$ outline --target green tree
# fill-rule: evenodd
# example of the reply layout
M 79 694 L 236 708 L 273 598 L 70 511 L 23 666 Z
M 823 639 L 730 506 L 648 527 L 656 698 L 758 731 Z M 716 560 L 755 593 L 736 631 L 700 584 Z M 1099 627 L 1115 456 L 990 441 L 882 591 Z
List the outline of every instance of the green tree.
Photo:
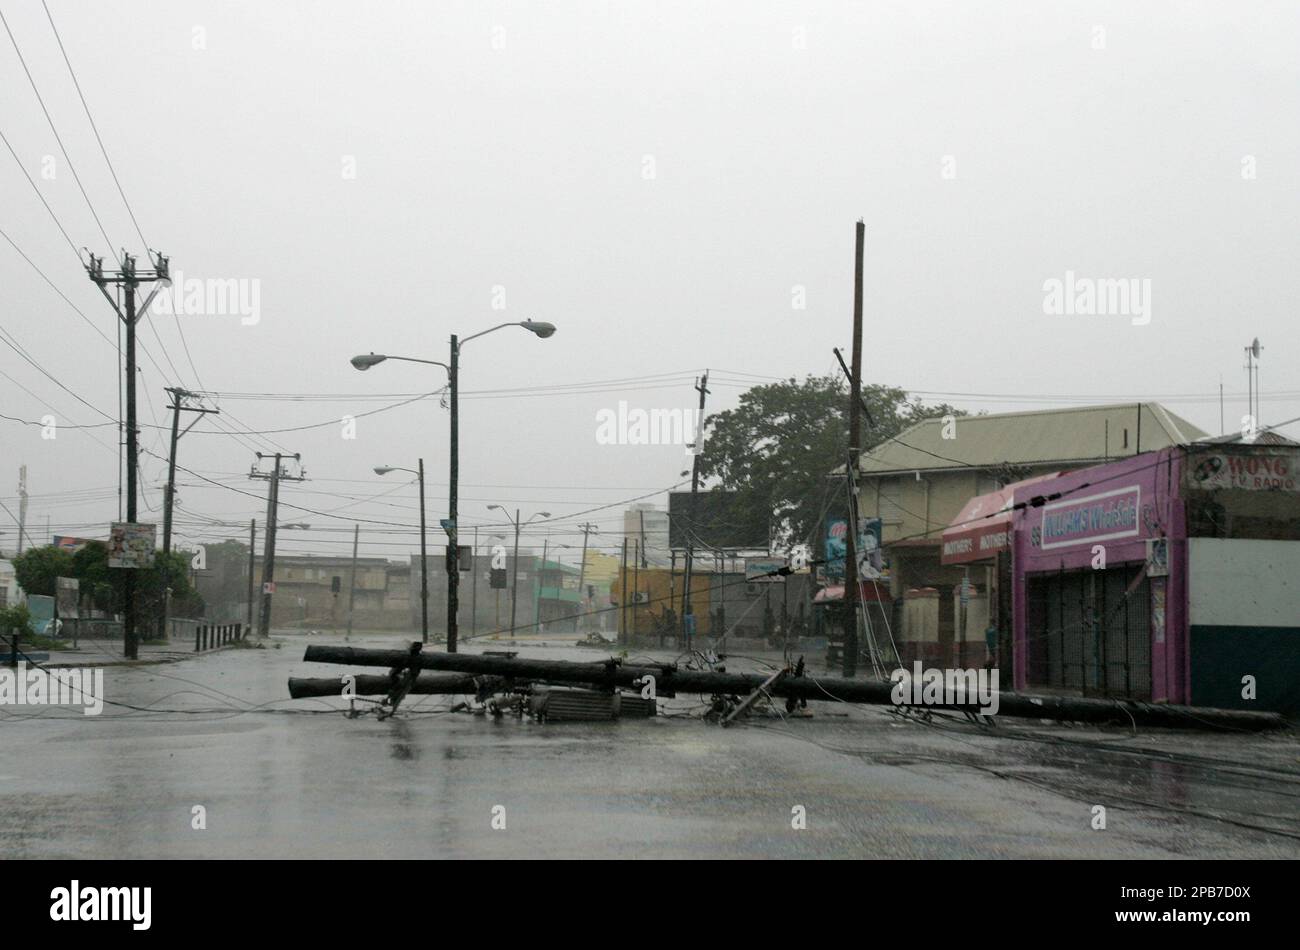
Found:
M 49 545 L 30 548 L 12 559 L 17 583 L 27 594 L 36 595 L 54 596 L 56 591 L 56 578 L 61 576 L 68 577 L 76 576 L 74 572 L 74 555 L 65 549 Z
M 707 418 L 707 437 L 699 459 L 701 475 L 719 488 L 738 492 L 727 518 L 760 534 L 769 533 L 778 548 L 817 539 L 825 511 L 844 511 L 844 484 L 827 476 L 847 463 L 849 390 L 842 376 L 809 376 L 801 382 L 793 378 L 752 388 L 740 396 L 740 405 Z M 892 437 L 924 418 L 964 413 L 946 404 L 926 406 L 900 388 L 874 385 L 864 387 L 862 394 L 872 419 L 862 418 L 862 447 L 863 451 Z
M 55 576 L 76 577 L 83 596 L 89 596 L 97 608 L 120 614 L 124 606 L 125 570 L 108 567 L 108 546 L 101 541 L 91 541 L 74 553 L 51 546 L 31 549 L 14 560 L 16 579 L 26 593 L 55 595 Z M 165 591 L 169 585 L 172 590 L 172 616 L 202 616 L 204 602 L 190 582 L 190 552 L 173 551 L 165 560 L 162 552 L 156 552 L 153 566 L 136 571 L 136 601 L 138 616 L 142 618 L 161 616 Z M 163 570 L 170 563 L 170 571 Z
M 17 631 L 24 639 L 29 639 L 33 634 L 29 609 L 24 602 L 0 608 L 0 636 L 7 636 Z

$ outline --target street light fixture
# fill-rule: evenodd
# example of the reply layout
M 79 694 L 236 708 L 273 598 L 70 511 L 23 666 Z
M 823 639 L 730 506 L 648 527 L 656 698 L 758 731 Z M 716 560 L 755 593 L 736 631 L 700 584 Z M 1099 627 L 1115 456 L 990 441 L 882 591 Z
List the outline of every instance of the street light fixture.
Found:
M 447 652 L 456 652 L 459 572 L 458 523 L 458 472 L 459 466 L 458 437 L 459 427 L 458 394 L 459 358 L 461 346 L 468 341 L 508 326 L 520 326 L 542 339 L 550 337 L 556 332 L 556 326 L 547 322 L 527 320 L 500 324 L 460 340 L 456 334 L 450 336 L 450 356 L 448 364 L 438 361 L 372 353 L 357 355 L 351 359 L 352 366 L 360 371 L 365 371 L 388 359 L 442 366 L 448 372 L 450 395 L 449 515 L 446 523 L 449 542 L 447 561 L 448 583 L 447 622 Z
M 553 324 L 546 322 L 536 322 L 527 320 L 520 323 L 519 325 L 534 333 L 540 338 L 544 339 L 550 337 L 556 332 L 556 328 Z
M 373 468 L 375 474 L 382 476 L 395 471 L 401 471 L 416 475 L 419 481 L 420 499 L 420 537 L 422 642 L 428 644 L 428 585 L 426 535 L 425 488 L 423 459 L 420 458 L 418 471 L 402 467 L 380 466 Z
M 517 610 L 517 603 L 519 548 L 519 543 L 521 527 L 529 523 L 535 518 L 551 518 L 551 512 L 537 512 L 525 521 L 520 522 L 520 511 L 516 509 L 515 517 L 511 519 L 509 513 L 502 506 L 495 504 L 489 504 L 487 509 L 501 511 L 514 527 L 514 549 L 512 571 L 511 594 L 511 622 L 510 629 L 513 636 L 515 629 Z

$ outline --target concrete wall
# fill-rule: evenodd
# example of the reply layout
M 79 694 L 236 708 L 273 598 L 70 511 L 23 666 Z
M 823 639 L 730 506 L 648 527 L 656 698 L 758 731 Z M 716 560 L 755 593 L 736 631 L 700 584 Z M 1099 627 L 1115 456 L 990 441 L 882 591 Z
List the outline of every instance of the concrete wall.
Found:
M 1300 541 L 1194 538 L 1188 540 L 1189 558 L 1190 678 L 1193 704 L 1242 709 L 1263 709 L 1290 712 L 1300 711 Z M 1244 695 L 1246 677 L 1254 678 L 1255 699 Z

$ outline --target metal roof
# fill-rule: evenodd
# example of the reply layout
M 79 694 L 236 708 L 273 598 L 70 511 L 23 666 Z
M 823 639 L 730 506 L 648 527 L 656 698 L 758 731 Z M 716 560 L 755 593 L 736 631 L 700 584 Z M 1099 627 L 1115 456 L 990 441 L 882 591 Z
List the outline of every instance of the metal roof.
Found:
M 1139 412 L 1141 420 L 1141 448 L 1143 452 L 1205 439 L 1205 432 L 1156 403 L 1145 402 L 955 417 L 952 432 L 955 438 L 944 438 L 943 418 L 927 419 L 861 454 L 860 471 L 865 476 L 932 470 L 971 468 L 993 468 L 1003 465 L 1050 465 L 1062 467 L 1130 456 L 1138 453 L 1137 435 Z M 1128 446 L 1124 446 L 1124 429 L 1128 430 Z

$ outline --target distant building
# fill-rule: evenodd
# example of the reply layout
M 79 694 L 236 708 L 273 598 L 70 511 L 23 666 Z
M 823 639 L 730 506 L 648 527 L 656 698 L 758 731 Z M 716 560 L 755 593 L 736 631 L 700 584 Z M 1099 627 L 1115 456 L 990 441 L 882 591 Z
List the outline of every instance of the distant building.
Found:
M 625 510 L 623 536 L 626 541 L 629 563 L 636 556 L 645 565 L 651 567 L 670 566 L 672 559 L 669 543 L 669 519 L 668 512 L 648 503 L 636 503 Z
M 6 559 L 0 559 L 0 607 L 10 606 L 20 602 L 23 597 L 23 593 L 17 582 L 14 568 L 12 562 Z
M 583 596 L 579 588 L 580 569 L 576 566 L 566 565 L 556 561 L 539 559 L 537 563 L 538 580 L 535 613 L 538 622 L 545 625 L 546 632 L 576 632 L 577 615 L 581 612 Z
M 351 598 L 354 629 L 406 629 L 409 624 L 409 566 L 394 564 L 385 558 L 359 557 L 356 561 L 355 595 L 351 593 L 353 559 L 349 556 L 277 555 L 275 559 L 275 592 L 272 598 L 271 626 L 298 626 L 346 629 Z M 261 556 L 254 558 L 255 598 L 260 596 L 262 561 Z

